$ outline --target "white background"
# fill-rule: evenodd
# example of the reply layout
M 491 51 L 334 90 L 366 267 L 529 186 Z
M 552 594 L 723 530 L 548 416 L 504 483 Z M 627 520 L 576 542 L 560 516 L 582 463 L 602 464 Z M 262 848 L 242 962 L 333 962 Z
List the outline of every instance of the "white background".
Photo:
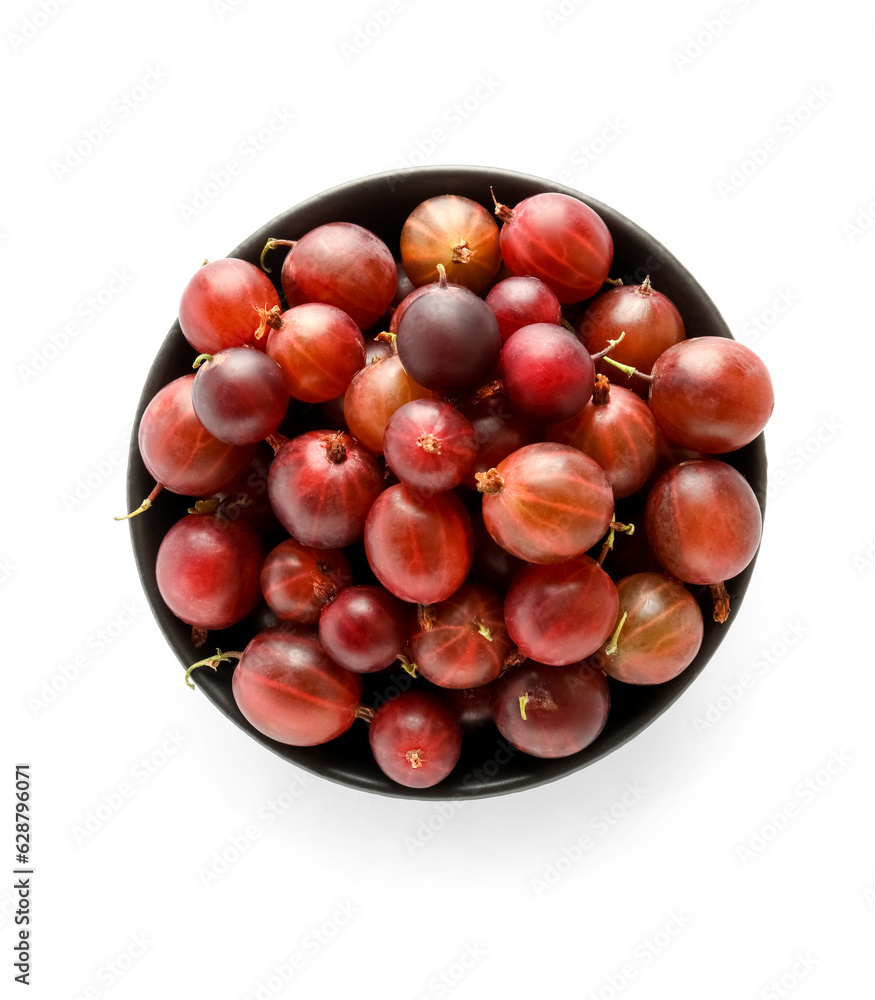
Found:
M 33 995 L 40 998 L 275 997 L 733 998 L 871 996 L 875 906 L 872 611 L 875 535 L 871 520 L 872 277 L 875 272 L 872 69 L 875 14 L 860 0 L 825 5 L 787 0 L 642 2 L 427 3 L 413 0 L 303 4 L 274 0 L 133 4 L 94 0 L 8 0 L 2 12 L 3 174 L 0 235 L 4 343 L 2 537 L 0 544 L 4 658 L 0 857 L 0 982 L 14 996 L 13 764 L 27 760 L 33 769 Z M 678 256 L 711 295 L 738 338 L 759 352 L 773 372 L 778 402 L 767 435 L 771 482 L 762 552 L 746 602 L 718 654 L 683 697 L 636 740 L 596 765 L 543 789 L 451 807 L 370 796 L 312 778 L 256 745 L 183 684 L 179 666 L 145 608 L 125 526 L 111 519 L 125 509 L 125 449 L 145 372 L 174 319 L 181 287 L 203 259 L 222 256 L 280 211 L 336 183 L 411 163 L 500 165 L 572 185 L 634 219 Z M 234 158 L 241 172 L 194 213 L 185 207 Z M 106 119 L 110 128 L 77 166 L 62 170 L 67 152 Z M 273 137 L 255 154 L 248 138 L 265 128 Z

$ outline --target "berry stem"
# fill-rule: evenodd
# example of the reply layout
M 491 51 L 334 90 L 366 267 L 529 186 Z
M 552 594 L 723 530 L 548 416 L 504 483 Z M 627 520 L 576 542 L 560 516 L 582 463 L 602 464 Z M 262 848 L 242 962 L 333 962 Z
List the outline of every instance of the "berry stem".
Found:
M 479 492 L 489 494 L 496 494 L 501 492 L 504 488 L 505 482 L 497 469 L 494 468 L 482 473 L 475 473 L 475 478 Z
M 203 659 L 191 665 L 187 670 L 184 678 L 186 683 L 191 689 L 195 690 L 195 685 L 190 679 L 190 675 L 196 668 L 203 667 L 207 667 L 217 670 L 219 664 L 223 662 L 227 662 L 232 658 L 239 660 L 243 653 L 234 651 L 224 653 L 218 648 L 215 655 Z
M 273 449 L 275 456 L 279 449 L 290 440 L 284 435 L 276 432 L 265 438 L 266 443 Z
M 419 604 L 417 607 L 417 620 L 419 627 L 422 631 L 427 632 L 432 630 L 437 619 L 433 604 Z
M 402 667 L 411 677 L 415 678 L 417 675 L 417 664 L 409 659 L 405 654 L 399 652 L 397 658 L 401 663 Z
M 213 360 L 213 355 L 206 353 L 197 356 L 192 365 L 193 369 L 198 369 L 200 365 L 206 362 Z
M 491 633 L 489 629 L 480 621 L 475 619 L 474 624 L 477 628 L 477 632 L 484 637 L 490 642 L 493 641 Z
M 282 240 L 269 238 L 266 243 L 260 255 L 260 266 L 265 273 L 272 273 L 270 268 L 265 265 L 264 260 L 265 256 L 269 250 L 273 249 L 278 246 L 285 246 L 292 247 L 295 245 L 295 241 Z
M 647 297 L 653 294 L 653 289 L 651 284 L 649 275 L 647 275 L 641 285 L 636 290 L 638 294 Z
M 440 455 L 441 453 L 441 448 L 439 440 L 431 433 L 420 435 L 416 442 L 418 446 L 422 448 L 426 453 Z
M 496 379 L 478 388 L 473 394 L 470 399 L 471 403 L 477 403 L 496 396 L 501 396 L 505 393 L 503 381 Z
M 594 362 L 603 359 L 610 361 L 611 359 L 607 357 L 610 351 L 616 346 L 621 343 L 625 336 L 625 331 L 622 331 L 619 337 L 614 340 L 609 341 L 607 346 L 601 351 L 595 354 L 592 354 L 591 357 Z M 617 362 L 611 362 L 615 364 Z
M 123 516 L 113 517 L 117 521 L 129 519 L 137 515 L 150 508 L 154 500 L 163 487 L 161 483 L 156 483 L 154 488 L 147 498 L 145 498 L 139 507 L 130 513 Z
M 714 605 L 713 618 L 716 623 L 723 623 L 728 619 L 730 608 L 730 597 L 723 582 L 710 585 Z
M 609 655 L 615 654 L 618 650 L 618 639 L 621 631 L 628 617 L 628 612 L 624 611 L 620 619 L 614 632 L 605 648 L 605 653 Z
M 282 329 L 284 322 L 281 315 L 282 311 L 280 306 L 274 306 L 269 310 L 265 307 L 258 307 L 257 311 L 260 318 L 260 323 L 255 332 L 255 339 L 261 339 L 266 333 L 268 328 L 276 330 Z
M 653 376 L 642 372 L 635 368 L 615 361 L 606 354 L 603 357 L 604 360 L 625 373 L 627 376 L 631 376 L 635 375 L 649 382 L 654 381 Z
M 456 263 L 466 263 L 470 261 L 476 253 L 476 248 L 472 249 L 466 239 L 462 238 L 452 247 L 451 262 Z
M 605 375 L 597 374 L 592 399 L 593 404 L 599 406 L 607 405 L 610 401 L 610 383 Z
M 525 712 L 526 705 L 529 700 L 529 696 L 528 693 L 525 693 L 519 697 L 519 705 L 521 717 L 523 721 L 527 721 L 526 710 Z
M 601 567 L 608 553 L 613 550 L 616 531 L 627 534 L 631 537 L 634 533 L 635 528 L 634 524 L 623 524 L 612 519 L 609 527 L 609 531 L 597 560 L 598 563 Z
M 448 281 L 445 268 L 442 263 L 438 263 L 436 267 L 439 277 L 438 283 L 440 289 L 446 289 L 448 286 Z
M 514 214 L 513 210 L 498 201 L 494 193 L 492 186 L 490 186 L 490 192 L 493 198 L 495 207 L 494 214 L 503 222 L 509 222 L 514 218 Z
M 336 465 L 341 464 L 347 460 L 347 450 L 343 439 L 344 435 L 342 431 L 338 431 L 325 439 L 326 454 L 329 460 Z
M 504 665 L 504 669 L 508 669 L 518 665 L 525 661 L 526 655 L 517 647 L 505 656 Z
M 354 717 L 362 720 L 369 724 L 372 721 L 376 711 L 372 707 L 362 704 L 361 704 L 355 709 Z

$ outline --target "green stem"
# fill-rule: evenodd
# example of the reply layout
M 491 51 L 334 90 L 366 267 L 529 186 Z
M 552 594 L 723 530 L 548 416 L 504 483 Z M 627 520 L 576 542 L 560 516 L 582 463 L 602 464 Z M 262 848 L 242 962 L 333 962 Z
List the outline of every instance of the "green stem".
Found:
M 221 662 L 227 662 L 232 658 L 240 660 L 242 653 L 238 652 L 232 652 L 224 653 L 218 648 L 215 655 L 201 660 L 191 665 L 187 670 L 185 676 L 185 682 L 191 689 L 195 690 L 195 685 L 191 682 L 190 677 L 191 673 L 197 668 L 202 667 L 209 667 L 215 670 Z
M 605 653 L 609 655 L 615 654 L 618 650 L 618 639 L 621 631 L 628 617 L 628 612 L 623 612 L 623 613 L 611 638 L 605 649 Z

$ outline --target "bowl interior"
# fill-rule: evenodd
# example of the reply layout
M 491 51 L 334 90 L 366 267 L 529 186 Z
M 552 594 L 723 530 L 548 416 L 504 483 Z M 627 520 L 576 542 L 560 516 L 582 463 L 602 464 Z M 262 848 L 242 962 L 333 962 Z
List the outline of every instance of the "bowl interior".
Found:
M 610 681 L 612 705 L 607 725 L 595 742 L 574 756 L 549 761 L 525 755 L 506 743 L 494 727 L 465 736 L 461 760 L 452 774 L 432 789 L 409 789 L 393 783 L 378 769 L 368 748 L 366 725 L 357 721 L 343 737 L 322 746 L 298 748 L 274 742 L 256 731 L 241 715 L 231 695 L 232 664 L 223 664 L 217 671 L 199 670 L 192 676 L 197 686 L 223 714 L 276 754 L 315 774 L 357 789 L 406 798 L 463 799 L 513 792 L 552 781 L 593 763 L 635 736 L 667 709 L 701 672 L 736 619 L 756 560 L 728 585 L 734 608 L 726 625 L 713 623 L 708 588 L 690 588 L 699 600 L 706 620 L 703 644 L 694 662 L 673 681 L 646 688 Z M 380 235 L 398 259 L 400 230 L 409 213 L 424 199 L 446 193 L 463 195 L 491 208 L 490 185 L 501 202 L 512 206 L 524 198 L 543 191 L 559 191 L 584 201 L 599 213 L 611 231 L 616 249 L 610 277 L 638 284 L 649 274 L 656 288 L 671 298 L 683 316 L 688 336 L 732 336 L 712 301 L 686 269 L 654 238 L 610 207 L 554 182 L 501 169 L 481 167 L 436 167 L 411 169 L 363 178 L 325 192 L 277 216 L 227 255 L 257 264 L 267 238 L 297 239 L 313 227 L 332 221 L 355 222 Z M 202 651 L 193 648 L 189 627 L 171 613 L 156 590 L 155 561 L 163 535 L 185 512 L 192 500 L 163 491 L 150 511 L 129 521 L 133 546 L 144 591 L 167 641 L 185 668 L 216 649 L 242 649 L 257 629 L 250 621 L 210 635 Z M 145 382 L 134 423 L 128 473 L 128 502 L 133 510 L 155 486 L 138 453 L 137 432 L 142 412 L 155 393 L 169 381 L 191 371 L 194 353 L 175 322 L 166 337 Z M 764 510 L 766 479 L 765 447 L 763 436 L 725 459 L 746 477 Z M 382 696 L 390 699 L 413 682 L 400 666 L 379 682 Z M 271 276 L 280 293 L 278 261 Z

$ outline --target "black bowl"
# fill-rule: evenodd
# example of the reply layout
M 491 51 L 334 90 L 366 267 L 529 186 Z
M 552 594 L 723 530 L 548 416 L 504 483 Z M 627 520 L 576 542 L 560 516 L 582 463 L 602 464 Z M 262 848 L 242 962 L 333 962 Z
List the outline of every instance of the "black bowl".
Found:
M 550 782 L 587 766 L 629 741 L 663 713 L 699 675 L 736 619 L 754 564 L 729 583 L 733 612 L 724 626 L 711 621 L 708 588 L 691 588 L 702 603 L 705 620 L 704 642 L 694 662 L 674 680 L 646 688 L 610 681 L 612 705 L 605 729 L 589 747 L 566 759 L 538 759 L 514 750 L 493 728 L 465 735 L 462 757 L 451 776 L 429 789 L 408 789 L 392 782 L 377 768 L 369 749 L 365 724 L 357 721 L 343 737 L 322 746 L 299 748 L 278 743 L 257 732 L 240 714 L 231 694 L 232 664 L 224 664 L 216 671 L 200 669 L 192 675 L 198 687 L 220 711 L 265 747 L 308 771 L 350 787 L 398 797 L 432 799 L 468 799 L 518 791 Z M 502 202 L 512 206 L 532 194 L 556 190 L 583 201 L 599 213 L 611 231 L 616 249 L 610 276 L 639 284 L 646 276 L 678 306 L 689 335 L 732 337 L 729 329 L 709 297 L 690 274 L 659 242 L 610 207 L 551 181 L 506 170 L 481 167 L 433 167 L 390 172 L 353 181 L 313 197 L 272 220 L 228 254 L 257 264 L 267 238 L 297 239 L 311 228 L 332 221 L 352 221 L 377 233 L 399 258 L 399 235 L 405 218 L 422 200 L 445 193 L 460 194 L 491 207 L 490 185 Z M 250 621 L 211 635 L 203 652 L 192 647 L 191 629 L 171 613 L 156 590 L 155 561 L 163 535 L 192 502 L 164 490 L 150 511 L 131 520 L 132 543 L 144 590 L 158 623 L 179 660 L 185 667 L 216 649 L 242 649 L 258 627 Z M 132 510 L 155 486 L 139 457 L 137 430 L 142 412 L 157 390 L 173 379 L 190 371 L 194 354 L 176 322 L 170 330 L 147 377 L 137 413 L 130 449 L 127 498 Z M 749 445 L 725 458 L 747 478 L 764 510 L 766 483 L 766 462 L 763 435 Z M 412 682 L 400 668 L 381 682 L 381 696 L 390 698 Z M 279 266 L 272 275 L 279 291 Z

